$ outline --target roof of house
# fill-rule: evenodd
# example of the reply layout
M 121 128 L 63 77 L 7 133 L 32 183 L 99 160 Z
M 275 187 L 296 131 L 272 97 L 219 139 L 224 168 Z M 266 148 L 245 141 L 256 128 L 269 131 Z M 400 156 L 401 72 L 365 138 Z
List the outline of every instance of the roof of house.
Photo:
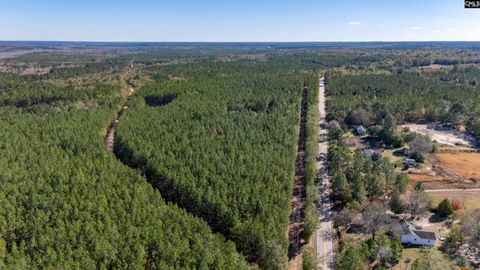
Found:
M 392 225 L 392 229 L 393 233 L 397 236 L 401 236 L 410 234 L 411 233 L 408 223 L 404 221 L 399 221 L 401 222 L 393 222 Z
M 436 237 L 434 232 L 425 231 L 417 230 L 412 230 L 413 233 L 419 237 L 423 239 L 430 240 L 436 240 Z
M 360 125 L 361 126 L 357 126 L 356 129 L 357 132 L 366 132 L 366 128 L 364 126 Z
M 431 240 L 436 240 L 436 237 L 434 232 L 430 232 L 421 230 L 416 230 L 412 229 L 415 228 L 407 222 L 403 220 L 399 222 L 394 222 L 392 225 L 392 231 L 394 235 L 400 237 L 406 235 L 413 234 L 417 236 L 422 239 Z

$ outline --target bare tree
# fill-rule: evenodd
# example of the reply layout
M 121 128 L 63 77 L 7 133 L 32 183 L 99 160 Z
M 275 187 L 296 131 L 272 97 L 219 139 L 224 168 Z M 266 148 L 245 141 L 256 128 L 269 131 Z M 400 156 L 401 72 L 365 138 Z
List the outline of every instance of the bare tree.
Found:
M 429 137 L 423 136 L 418 136 L 414 139 L 408 144 L 409 148 L 409 151 L 419 152 L 423 153 L 427 153 L 432 151 L 432 142 Z
M 467 237 L 471 237 L 472 239 L 470 240 L 475 241 L 479 241 L 480 239 L 480 209 L 475 209 L 465 220 L 462 226 L 462 230 L 463 234 Z
M 414 140 L 409 143 L 409 147 L 407 151 L 407 153 L 410 157 L 415 159 L 420 162 L 423 162 L 424 158 L 424 154 L 427 153 L 432 152 L 433 146 L 431 141 L 428 137 L 424 136 L 417 136 Z
M 386 210 L 384 206 L 378 203 L 372 203 L 367 205 L 362 213 L 363 222 L 367 232 L 371 234 L 373 239 L 375 239 L 375 235 L 380 229 L 388 224 L 389 220 L 388 216 L 386 214 Z
M 334 215 L 334 225 L 338 233 L 339 232 L 340 232 L 348 229 L 352 224 L 356 223 L 358 214 L 351 210 L 347 208 L 344 208 L 339 212 Z
M 414 217 L 419 216 L 427 212 L 430 207 L 431 203 L 431 199 L 426 195 L 426 193 L 420 190 L 417 190 L 413 192 L 408 196 L 407 205 L 409 212 L 413 218 Z
M 361 108 L 357 108 L 357 109 L 352 110 L 349 114 L 347 118 L 347 122 L 352 125 L 360 125 L 369 126 L 372 122 L 371 118 L 369 114 L 365 109 Z
M 380 246 L 378 249 L 377 256 L 377 260 L 381 267 L 382 266 L 390 266 L 391 261 L 392 257 L 392 251 L 390 247 L 388 246 Z
M 427 137 L 418 135 L 414 140 L 409 143 L 409 151 L 416 152 L 427 153 L 432 151 L 432 144 L 431 140 Z

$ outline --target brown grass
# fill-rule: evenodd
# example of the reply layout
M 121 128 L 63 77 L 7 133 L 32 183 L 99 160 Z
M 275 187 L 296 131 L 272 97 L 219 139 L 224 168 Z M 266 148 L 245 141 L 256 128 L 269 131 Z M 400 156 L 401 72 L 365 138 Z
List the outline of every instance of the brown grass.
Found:
M 438 159 L 441 163 L 441 165 L 446 166 L 446 170 L 447 169 L 454 173 L 474 181 L 480 181 L 480 170 L 479 172 L 480 164 L 480 153 L 462 152 L 443 152 L 433 154 L 434 157 Z
M 432 199 L 432 203 L 435 207 L 439 202 L 445 198 L 449 199 L 451 201 L 457 201 L 460 205 L 460 210 L 476 209 L 480 208 L 480 191 L 474 190 L 467 190 L 455 191 L 449 190 L 451 191 L 439 192 L 428 192 L 429 195 Z
M 464 189 L 480 187 L 480 171 L 478 170 L 480 167 L 480 153 L 474 152 L 466 152 L 452 151 L 450 152 L 441 152 L 432 154 L 428 156 L 427 160 L 431 165 L 434 173 L 417 174 L 409 173 L 409 179 L 414 182 L 423 182 L 427 189 L 451 189 L 460 188 Z

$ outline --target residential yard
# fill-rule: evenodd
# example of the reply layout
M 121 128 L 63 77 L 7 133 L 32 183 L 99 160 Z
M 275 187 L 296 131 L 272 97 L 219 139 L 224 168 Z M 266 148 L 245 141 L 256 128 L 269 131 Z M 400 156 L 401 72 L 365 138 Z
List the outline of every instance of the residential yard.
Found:
M 384 152 L 382 156 L 388 158 L 390 162 L 396 165 L 398 166 L 396 167 L 401 167 L 403 163 L 403 155 L 401 154 L 403 147 L 402 148 L 390 149 L 384 149 Z
M 413 262 L 413 261 L 421 256 L 421 248 L 413 247 L 409 248 L 404 248 L 402 255 L 402 258 L 398 264 L 393 267 L 393 270 L 401 270 L 408 269 L 405 267 L 407 267 L 406 260 L 409 259 L 410 259 L 410 263 L 408 265 L 410 266 Z M 407 268 L 409 269 L 411 268 L 409 267 Z
M 399 270 L 412 269 L 410 268 L 414 260 L 421 257 L 422 255 L 422 249 L 417 247 L 411 247 L 407 248 L 404 248 L 402 255 L 402 258 L 400 262 L 391 269 L 395 270 Z M 447 258 L 447 256 L 443 254 L 439 250 L 435 249 L 434 251 L 436 256 L 443 256 L 451 265 L 453 268 L 455 265 L 455 263 Z M 406 260 L 407 258 L 411 260 L 410 261 L 407 265 Z M 445 267 L 445 269 L 451 269 L 446 267 Z

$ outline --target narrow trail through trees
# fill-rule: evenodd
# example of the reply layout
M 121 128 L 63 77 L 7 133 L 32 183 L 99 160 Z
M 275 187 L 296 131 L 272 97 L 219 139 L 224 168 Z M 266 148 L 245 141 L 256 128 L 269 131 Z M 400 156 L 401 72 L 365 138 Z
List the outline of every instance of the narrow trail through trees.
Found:
M 306 149 L 307 129 L 306 131 L 308 108 L 308 88 L 305 84 L 302 89 L 299 135 L 297 149 L 297 156 L 295 162 L 295 174 L 293 192 L 291 203 L 291 211 L 289 219 L 288 232 L 289 244 L 288 249 L 289 269 L 302 269 L 302 263 L 301 249 L 302 245 L 302 233 L 305 215 L 306 183 L 305 167 Z M 166 190 L 157 185 L 163 184 L 167 184 L 171 181 L 164 181 L 163 177 L 155 174 L 153 171 L 147 168 L 146 164 L 138 164 L 125 158 L 121 153 L 117 153 L 117 148 L 122 146 L 115 145 L 115 131 L 126 109 L 128 108 L 129 102 L 135 91 L 134 86 L 129 84 L 125 96 L 125 101 L 123 105 L 111 122 L 107 130 L 105 138 L 105 143 L 108 150 L 114 153 L 119 160 L 126 165 L 132 168 L 141 168 L 145 176 L 154 187 L 160 190 Z M 177 202 L 174 192 L 171 194 L 162 194 L 167 201 L 172 202 Z M 210 225 L 213 231 L 228 235 L 226 231 L 221 230 L 216 226 Z M 171 187 L 170 190 L 175 190 Z
M 295 164 L 295 176 L 292 203 L 291 201 L 292 207 L 290 216 L 290 220 L 288 228 L 289 242 L 288 255 L 289 261 L 289 269 L 301 269 L 301 263 L 300 249 L 301 245 L 301 234 L 303 227 L 306 190 L 305 186 L 306 182 L 305 169 L 306 141 L 307 135 L 306 127 L 308 108 L 308 88 L 304 86 L 302 94 L 299 135 L 298 144 L 297 156 Z
M 125 96 L 125 101 L 122 107 L 117 113 L 115 117 L 111 122 L 107 130 L 105 141 L 107 149 L 111 152 L 113 152 L 114 146 L 114 144 L 115 130 L 124 111 L 128 108 L 128 104 L 131 98 L 135 91 L 134 87 L 132 84 L 128 84 L 127 87 L 127 92 Z

